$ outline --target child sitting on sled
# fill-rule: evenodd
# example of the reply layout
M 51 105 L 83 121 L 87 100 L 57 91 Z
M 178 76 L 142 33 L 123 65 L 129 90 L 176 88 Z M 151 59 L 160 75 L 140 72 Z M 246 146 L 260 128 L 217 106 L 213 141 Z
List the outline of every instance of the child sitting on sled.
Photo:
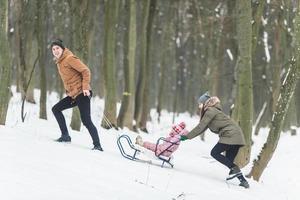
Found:
M 153 143 L 145 141 L 146 142 L 143 141 L 141 136 L 137 136 L 136 139 L 136 144 L 141 146 L 149 150 L 153 151 L 156 155 L 160 155 L 160 154 L 167 157 L 170 157 L 172 153 L 178 149 L 180 142 L 180 136 L 183 135 L 187 135 L 188 133 L 189 132 L 185 129 L 186 125 L 184 122 L 182 122 L 180 123 L 172 126 L 172 129 L 167 137 L 163 140 L 164 142 L 160 144 L 157 145 L 157 148 L 155 143 Z M 155 151 L 156 149 L 156 153 Z

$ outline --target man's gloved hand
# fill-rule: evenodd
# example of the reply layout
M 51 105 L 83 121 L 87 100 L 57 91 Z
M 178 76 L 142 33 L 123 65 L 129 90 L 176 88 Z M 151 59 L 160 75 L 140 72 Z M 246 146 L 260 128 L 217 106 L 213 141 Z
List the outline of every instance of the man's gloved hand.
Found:
M 184 141 L 188 139 L 187 136 L 183 135 L 180 136 L 180 141 Z

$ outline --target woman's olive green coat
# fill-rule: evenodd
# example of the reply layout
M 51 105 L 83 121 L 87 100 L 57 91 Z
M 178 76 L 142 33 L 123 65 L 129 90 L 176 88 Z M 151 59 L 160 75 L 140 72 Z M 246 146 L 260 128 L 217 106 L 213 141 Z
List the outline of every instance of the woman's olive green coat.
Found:
M 191 139 L 201 134 L 208 128 L 214 133 L 218 134 L 219 136 L 219 143 L 234 145 L 245 145 L 245 141 L 243 133 L 240 127 L 228 116 L 222 112 L 220 104 L 219 103 L 211 107 L 208 107 L 201 119 L 198 125 L 187 135 L 186 135 L 188 139 Z

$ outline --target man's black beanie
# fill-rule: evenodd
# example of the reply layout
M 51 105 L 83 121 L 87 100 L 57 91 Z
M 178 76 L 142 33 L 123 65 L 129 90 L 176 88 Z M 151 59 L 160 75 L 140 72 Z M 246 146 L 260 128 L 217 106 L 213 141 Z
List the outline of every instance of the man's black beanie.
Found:
M 55 45 L 60 46 L 64 51 L 65 48 L 63 44 L 63 41 L 61 39 L 57 39 L 51 42 L 51 48 Z

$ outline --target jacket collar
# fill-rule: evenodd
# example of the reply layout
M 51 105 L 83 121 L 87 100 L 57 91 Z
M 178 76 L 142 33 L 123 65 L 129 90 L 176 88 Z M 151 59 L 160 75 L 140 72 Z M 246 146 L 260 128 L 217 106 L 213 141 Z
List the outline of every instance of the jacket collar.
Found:
M 200 112 L 201 120 L 202 118 L 209 107 L 213 107 L 221 111 L 222 111 L 222 109 L 219 98 L 214 96 L 207 100 L 202 109 Z
M 61 57 L 60 58 L 56 60 L 56 64 L 58 64 L 62 62 L 63 60 L 69 56 L 73 56 L 73 53 L 67 48 L 65 48 Z
M 214 97 L 210 97 L 205 103 L 204 106 L 204 110 L 206 110 L 210 107 L 215 107 L 219 109 L 221 109 L 220 102 L 219 98 L 215 96 L 212 96 Z

